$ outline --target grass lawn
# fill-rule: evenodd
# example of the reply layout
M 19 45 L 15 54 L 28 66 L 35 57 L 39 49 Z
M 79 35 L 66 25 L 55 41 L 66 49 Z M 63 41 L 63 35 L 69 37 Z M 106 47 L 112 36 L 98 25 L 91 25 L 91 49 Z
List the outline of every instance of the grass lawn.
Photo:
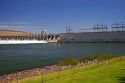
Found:
M 41 75 L 32 77 L 31 78 L 27 78 L 25 79 L 19 80 L 19 83 L 121 83 L 125 83 L 125 61 L 119 61 L 121 62 L 117 62 L 109 65 L 102 66 L 102 67 L 94 68 L 94 66 L 96 67 L 96 64 L 89 65 L 87 71 L 85 66 L 81 67 L 76 67 L 68 70 L 64 70 L 60 72 L 57 72 L 43 75 L 43 82 L 42 81 L 42 77 Z

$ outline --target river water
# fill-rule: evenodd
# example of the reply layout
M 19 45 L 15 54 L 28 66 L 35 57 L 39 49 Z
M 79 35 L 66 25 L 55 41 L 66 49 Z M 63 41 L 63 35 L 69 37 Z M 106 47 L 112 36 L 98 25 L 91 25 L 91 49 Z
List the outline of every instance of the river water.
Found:
M 22 70 L 27 69 L 49 65 L 57 63 L 60 59 L 67 57 L 78 57 L 85 56 L 96 53 L 105 53 L 116 54 L 125 55 L 125 44 L 120 44 L 116 43 L 110 44 L 112 43 L 50 43 L 46 44 L 35 44 L 17 45 L 0 45 L 0 74 L 2 74 L 14 72 Z

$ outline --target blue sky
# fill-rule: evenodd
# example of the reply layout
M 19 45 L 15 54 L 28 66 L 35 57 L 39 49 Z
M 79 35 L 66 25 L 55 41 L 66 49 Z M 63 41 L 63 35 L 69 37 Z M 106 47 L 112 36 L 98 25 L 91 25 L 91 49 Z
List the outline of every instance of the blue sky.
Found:
M 0 0 L 0 28 L 6 29 L 10 29 L 26 31 L 35 32 L 39 32 L 39 34 L 41 30 L 45 29 L 49 32 L 65 32 L 65 27 L 66 25 L 71 26 L 76 31 L 84 27 L 92 27 L 92 25 L 99 23 L 99 24 L 102 23 L 110 25 L 110 24 L 118 22 L 125 21 L 125 0 Z

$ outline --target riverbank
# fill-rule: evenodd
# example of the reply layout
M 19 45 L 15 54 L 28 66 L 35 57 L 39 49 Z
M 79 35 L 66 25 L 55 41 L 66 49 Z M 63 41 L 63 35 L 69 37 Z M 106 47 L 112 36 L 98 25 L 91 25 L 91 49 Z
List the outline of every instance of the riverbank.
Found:
M 124 56 L 116 56 L 112 55 L 114 56 L 103 54 L 99 55 L 95 55 L 86 57 L 76 58 L 67 58 L 63 59 L 58 63 L 60 64 L 55 65 L 47 66 L 39 68 L 31 69 L 32 70 L 27 70 L 11 74 L 0 76 L 0 83 L 6 83 L 11 82 L 13 83 L 13 81 L 16 82 L 22 79 L 28 78 L 31 77 L 29 78 L 36 76 L 42 75 L 49 74 L 56 72 L 58 72 L 70 69 L 77 67 L 86 67 L 86 70 L 89 69 L 90 64 L 91 65 L 93 66 L 94 63 L 95 66 L 94 67 L 99 67 L 101 66 L 110 64 L 116 62 L 124 60 L 125 58 Z M 58 78 L 58 75 L 57 76 Z
M 125 61 L 118 61 L 120 62 L 116 62 L 112 64 L 103 66 L 97 68 L 96 66 L 96 68 L 92 68 L 92 65 L 89 65 L 89 69 L 86 70 L 86 67 L 84 66 L 77 67 L 67 70 L 60 71 L 60 73 L 58 72 L 48 74 L 44 74 L 43 76 L 43 80 L 41 75 L 32 77 L 30 78 L 23 79 L 18 81 L 18 83 L 125 83 Z

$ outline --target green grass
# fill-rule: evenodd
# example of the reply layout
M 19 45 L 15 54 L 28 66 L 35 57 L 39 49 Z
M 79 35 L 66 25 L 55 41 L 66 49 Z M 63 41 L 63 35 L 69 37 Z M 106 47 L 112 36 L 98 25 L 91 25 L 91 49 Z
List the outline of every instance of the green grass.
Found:
M 120 80 L 117 79 L 120 77 L 125 77 L 125 69 L 124 71 L 125 67 L 125 61 L 124 61 L 122 62 L 121 62 L 107 66 L 98 68 L 96 69 L 89 70 L 84 72 L 81 72 L 74 74 L 64 77 L 63 77 L 56 79 L 46 82 L 47 83 L 120 83 Z
M 113 64 L 108 65 L 103 63 L 101 63 L 101 65 L 103 64 L 103 66 L 96 68 L 96 64 L 92 64 L 88 66 L 87 65 L 87 69 L 86 71 L 86 66 L 72 68 L 72 69 L 60 71 L 61 72 L 56 72 L 48 74 L 44 74 L 43 77 L 44 77 L 43 79 L 43 83 L 125 83 L 125 61 L 121 61 L 117 62 L 118 60 L 118 58 L 115 58 L 109 61 Z M 42 83 L 42 76 L 40 75 L 32 77 L 20 80 L 19 79 L 19 83 Z

